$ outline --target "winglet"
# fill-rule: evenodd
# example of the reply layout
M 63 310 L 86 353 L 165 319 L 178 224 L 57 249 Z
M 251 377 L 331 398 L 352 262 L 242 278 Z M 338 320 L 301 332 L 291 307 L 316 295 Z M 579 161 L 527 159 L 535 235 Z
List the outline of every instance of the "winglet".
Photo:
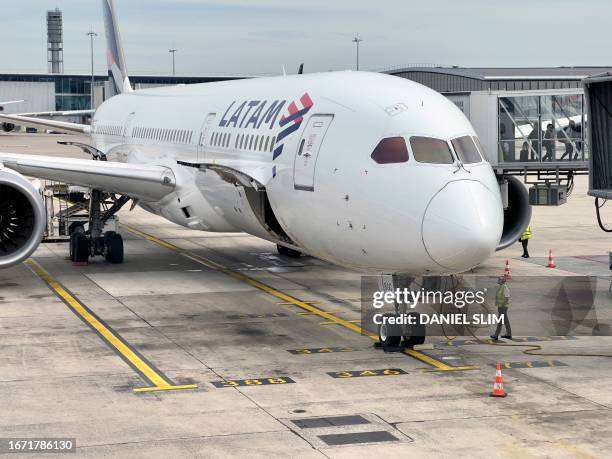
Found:
M 107 47 L 107 55 L 109 75 L 114 85 L 116 94 L 133 92 L 133 90 L 128 76 L 122 42 L 117 22 L 113 0 L 102 0 L 103 6 Z

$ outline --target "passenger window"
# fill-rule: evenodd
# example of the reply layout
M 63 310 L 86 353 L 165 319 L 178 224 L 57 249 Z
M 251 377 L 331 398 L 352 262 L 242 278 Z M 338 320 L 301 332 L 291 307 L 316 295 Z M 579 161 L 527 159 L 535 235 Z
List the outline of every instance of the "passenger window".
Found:
M 254 135 L 250 135 L 249 138 L 249 144 L 248 149 L 251 150 L 252 150 L 253 142 L 255 137 Z
M 456 153 L 459 158 L 463 163 L 468 164 L 480 163 L 482 159 L 475 144 L 471 136 L 464 136 L 452 140 L 451 142 Z
M 409 157 L 406 143 L 403 137 L 392 137 L 381 140 L 370 157 L 378 164 L 389 164 L 404 163 L 408 161 Z M 300 148 L 300 154 L 303 147 L 303 142 Z
M 274 147 L 276 142 L 276 137 L 273 137 L 271 142 L 270 145 L 270 152 L 273 152 L 274 151 Z
M 259 151 L 263 151 L 264 136 L 261 136 L 259 146 Z
M 268 150 L 269 140 L 270 140 L 269 136 L 266 136 L 265 144 L 264 147 L 263 151 L 267 152 Z
M 439 139 L 424 137 L 411 137 L 410 142 L 415 160 L 422 163 L 443 164 L 451 164 L 454 162 L 452 154 L 446 141 Z

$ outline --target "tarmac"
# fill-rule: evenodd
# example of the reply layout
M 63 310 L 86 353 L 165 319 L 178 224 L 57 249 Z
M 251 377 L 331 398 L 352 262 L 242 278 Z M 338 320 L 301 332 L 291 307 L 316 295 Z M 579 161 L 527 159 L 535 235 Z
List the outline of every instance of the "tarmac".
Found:
M 362 457 L 377 456 L 518 458 L 535 457 L 573 458 L 608 457 L 612 444 L 612 359 L 564 354 L 612 354 L 612 337 L 580 336 L 563 339 L 515 336 L 514 347 L 485 344 L 461 338 L 451 342 L 439 337 L 429 338 L 430 349 L 389 353 L 373 347 L 374 340 L 360 334 L 360 274 L 310 257 L 292 259 L 279 256 L 271 243 L 243 234 L 212 234 L 185 229 L 137 208 L 120 214 L 126 257 L 123 265 L 110 265 L 99 257 L 86 266 L 74 266 L 67 260 L 68 246 L 60 243 L 42 244 L 29 262 L 0 273 L 0 448 L 10 438 L 75 438 L 77 457 Z M 520 243 L 498 253 L 475 271 L 480 274 L 502 275 L 507 258 L 514 276 L 591 275 L 609 279 L 608 256 L 612 239 L 597 227 L 593 199 L 586 195 L 586 177 L 580 177 L 567 204 L 557 208 L 534 208 L 531 259 L 522 259 Z M 77 149 L 56 145 L 56 141 L 76 136 L 0 134 L 0 151 L 83 156 Z M 491 398 L 496 362 L 502 362 L 506 398 Z M 555 253 L 557 269 L 546 268 L 549 248 Z M 533 343 L 542 347 L 537 353 L 562 355 L 536 355 L 523 353 Z M 603 214 L 612 223 L 612 211 Z

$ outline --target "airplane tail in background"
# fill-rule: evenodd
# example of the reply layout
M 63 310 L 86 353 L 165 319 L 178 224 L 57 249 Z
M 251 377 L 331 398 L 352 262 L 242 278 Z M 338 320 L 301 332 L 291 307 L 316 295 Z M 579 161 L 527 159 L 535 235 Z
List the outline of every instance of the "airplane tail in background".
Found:
M 107 55 L 109 75 L 114 85 L 115 92 L 118 94 L 123 93 L 133 92 L 127 71 L 122 43 L 115 12 L 114 0 L 102 0 L 103 6 L 105 27 L 107 46 Z

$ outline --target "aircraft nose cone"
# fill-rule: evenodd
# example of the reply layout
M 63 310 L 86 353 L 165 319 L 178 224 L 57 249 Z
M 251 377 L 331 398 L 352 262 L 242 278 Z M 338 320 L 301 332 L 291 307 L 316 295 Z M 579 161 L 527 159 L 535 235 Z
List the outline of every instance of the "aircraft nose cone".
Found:
M 500 240 L 503 227 L 503 210 L 501 199 L 480 182 L 472 180 L 461 180 L 449 183 L 432 198 L 425 212 L 422 228 L 423 241 L 428 254 L 438 265 L 456 272 L 467 270 L 481 263 L 492 255 Z

